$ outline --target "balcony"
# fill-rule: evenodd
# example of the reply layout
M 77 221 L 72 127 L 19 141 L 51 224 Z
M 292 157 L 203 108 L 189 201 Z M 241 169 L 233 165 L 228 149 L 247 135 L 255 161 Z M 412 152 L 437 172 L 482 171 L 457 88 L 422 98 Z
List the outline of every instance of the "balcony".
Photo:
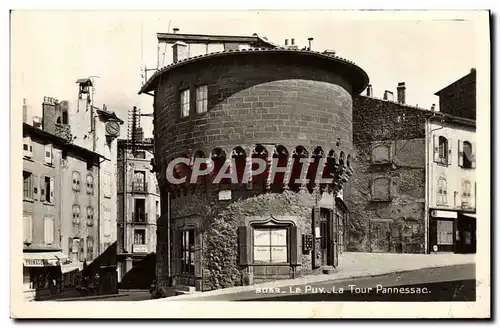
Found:
M 147 193 L 148 191 L 148 186 L 147 182 L 132 181 L 132 192 L 137 193 Z
M 147 222 L 147 213 L 135 212 L 133 212 L 132 215 L 132 223 L 137 224 L 146 224 Z

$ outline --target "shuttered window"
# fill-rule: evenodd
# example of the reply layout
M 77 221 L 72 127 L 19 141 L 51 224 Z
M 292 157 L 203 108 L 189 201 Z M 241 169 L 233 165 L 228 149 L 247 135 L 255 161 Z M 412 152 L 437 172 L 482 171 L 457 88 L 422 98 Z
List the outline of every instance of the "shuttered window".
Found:
M 48 165 L 53 165 L 53 149 L 52 144 L 47 144 L 46 146 L 45 144 L 44 157 L 44 163 Z
M 110 237 L 112 233 L 111 217 L 111 213 L 110 209 L 106 207 L 105 209 L 104 207 L 103 216 L 104 222 L 103 233 L 104 237 Z
M 28 244 L 32 243 L 32 229 L 33 231 L 32 222 L 32 217 L 28 215 L 24 215 L 23 218 L 23 242 L 27 244 Z
M 54 228 L 55 223 L 53 218 L 51 217 L 45 217 L 44 220 L 44 243 L 47 245 L 52 245 L 54 242 Z
M 32 139 L 28 136 L 23 138 L 23 156 L 29 158 L 31 158 L 33 155 Z

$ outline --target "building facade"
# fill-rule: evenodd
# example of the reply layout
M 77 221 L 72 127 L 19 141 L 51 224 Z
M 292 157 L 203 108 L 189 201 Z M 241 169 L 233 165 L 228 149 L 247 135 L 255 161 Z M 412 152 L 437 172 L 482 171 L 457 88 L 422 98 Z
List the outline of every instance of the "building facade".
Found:
M 84 180 L 87 176 L 94 177 L 98 174 L 99 155 L 95 153 L 69 143 L 65 140 L 24 122 L 23 127 L 23 198 L 24 250 L 23 255 L 25 296 L 30 300 L 60 294 L 64 289 L 73 287 L 78 284 L 77 277 L 63 274 L 83 267 L 83 261 L 91 262 L 97 255 L 92 242 L 97 239 L 96 218 L 93 211 L 98 201 L 92 184 L 86 186 L 75 183 L 76 175 Z
M 118 278 L 120 283 L 123 278 L 132 268 L 137 266 L 148 254 L 156 252 L 156 240 L 157 236 L 156 223 L 161 214 L 160 199 L 160 192 L 155 173 L 151 172 L 151 161 L 153 157 L 153 139 L 145 139 L 135 143 L 133 150 L 130 142 L 126 140 L 118 140 L 118 206 L 117 210 L 118 224 Z
M 26 212 L 51 217 L 54 222 L 54 227 L 41 229 L 51 235 L 51 228 L 57 242 L 49 244 L 59 248 L 61 287 L 79 287 L 83 276 L 99 279 L 102 293 L 116 292 L 116 210 L 116 159 L 117 139 L 122 121 L 112 112 L 94 107 L 90 95 L 91 80 L 87 79 L 78 80 L 79 95 L 76 101 L 61 101 L 45 96 L 42 105 L 42 117 L 35 120 L 33 125 L 24 124 L 25 133 L 35 134 L 37 143 L 25 138 L 24 151 L 26 174 L 32 177 L 25 181 L 25 186 L 33 186 L 33 193 L 40 193 L 35 199 L 43 199 L 42 205 L 25 199 Z M 32 220 L 31 228 L 26 218 L 26 235 L 31 230 L 37 233 L 41 220 Z M 30 153 L 38 156 L 44 165 L 38 165 L 30 159 Z M 44 181 L 34 183 L 43 176 Z M 44 153 L 42 146 L 46 148 Z
M 269 43 L 263 48 L 245 50 L 248 40 L 235 37 L 214 37 L 214 42 L 222 43 L 224 51 L 183 59 L 176 56 L 183 53 L 184 45 L 177 43 L 172 46 L 174 63 L 157 72 L 143 87 L 139 93 L 154 94 L 155 168 L 160 185 L 162 208 L 167 208 L 158 221 L 157 260 L 158 289 L 162 291 L 171 285 L 182 290 L 208 290 L 277 279 L 292 278 L 317 271 L 334 269 L 338 264 L 339 219 L 345 217 L 345 208 L 334 205 L 342 200 L 336 197 L 351 174 L 352 134 L 352 99 L 367 86 L 368 80 L 366 73 L 353 63 L 327 52 L 321 53 L 295 47 L 277 47 Z M 172 184 L 166 180 L 166 171 L 171 159 L 185 156 L 192 161 L 196 158 L 211 158 L 215 163 L 211 175 L 199 179 L 193 184 Z M 251 182 L 241 179 L 246 170 L 254 169 L 253 163 L 257 157 L 267 163 L 262 173 L 252 177 Z M 225 179 L 213 184 L 214 177 L 225 163 L 238 178 L 238 184 Z M 211 43 L 208 37 L 170 34 L 167 39 L 177 42 L 188 39 L 192 42 Z M 317 183 L 314 174 L 322 157 L 327 163 L 321 176 L 333 178 L 329 184 Z M 182 177 L 192 174 L 189 166 L 175 166 Z M 307 173 L 308 181 L 296 182 L 302 169 Z M 311 160 L 309 166 L 302 167 L 301 158 Z M 259 43 L 260 38 L 254 35 L 251 40 Z M 278 167 L 270 166 L 274 158 Z
M 446 93 L 445 99 L 439 99 L 445 111 L 428 110 L 405 104 L 405 82 L 398 83 L 396 101 L 390 91 L 385 91 L 383 99 L 373 97 L 373 87 L 368 86 L 366 95 L 360 95 L 354 99 L 353 118 L 353 132 L 356 155 L 353 160 L 355 174 L 350 180 L 344 194 L 346 203 L 351 213 L 350 225 L 347 230 L 347 249 L 352 251 L 412 253 L 457 252 L 475 252 L 475 120 L 459 116 L 475 117 L 475 100 L 463 95 L 474 95 L 475 91 L 465 90 L 466 86 L 475 89 L 475 85 L 467 82 L 475 77 L 475 70 L 436 94 Z M 458 90 L 454 98 L 452 90 Z

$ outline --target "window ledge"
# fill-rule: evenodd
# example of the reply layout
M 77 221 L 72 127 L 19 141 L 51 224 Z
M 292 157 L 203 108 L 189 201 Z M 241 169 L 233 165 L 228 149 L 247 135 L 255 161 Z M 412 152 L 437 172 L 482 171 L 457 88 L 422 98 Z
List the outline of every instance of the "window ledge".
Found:
M 44 205 L 51 206 L 55 206 L 55 204 L 53 203 L 44 201 L 43 204 Z
M 51 167 L 51 168 L 55 168 L 54 164 L 52 164 L 44 163 L 44 166 Z
M 435 161 L 436 165 L 444 167 L 448 167 L 449 165 L 446 163 L 436 162 Z
M 31 157 L 23 156 L 23 159 L 31 162 L 34 162 L 34 159 Z
M 24 203 L 25 202 L 33 203 L 36 201 L 34 199 L 30 198 L 23 198 Z

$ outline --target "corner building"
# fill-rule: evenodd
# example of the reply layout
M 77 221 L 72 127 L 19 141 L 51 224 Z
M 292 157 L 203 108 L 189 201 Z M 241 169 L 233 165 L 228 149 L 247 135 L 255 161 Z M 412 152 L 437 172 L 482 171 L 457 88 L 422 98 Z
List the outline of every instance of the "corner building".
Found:
M 334 204 L 342 201 L 337 197 L 351 174 L 350 162 L 352 151 L 352 99 L 368 85 L 368 75 L 353 63 L 325 52 L 268 47 L 264 48 L 218 52 L 178 61 L 160 70 L 143 86 L 140 93 L 154 93 L 154 132 L 156 169 L 161 191 L 162 207 L 169 210 L 158 219 L 157 274 L 159 291 L 164 290 L 170 283 L 178 289 L 204 291 L 271 280 L 293 278 L 316 271 L 333 269 L 338 265 L 339 235 L 345 208 Z M 165 174 L 169 161 L 182 156 L 190 158 L 211 157 L 215 164 L 213 173 L 205 178 L 199 178 L 197 184 L 169 185 Z M 232 184 L 223 180 L 219 185 L 210 182 L 226 160 L 233 158 L 240 183 L 247 163 L 258 157 L 267 160 L 267 169 L 247 183 Z M 292 182 L 298 178 L 301 168 L 300 157 L 311 158 L 308 174 L 309 184 L 283 183 L 284 174 L 289 174 Z M 333 177 L 333 184 L 315 184 L 313 176 L 320 157 L 328 158 L 322 177 Z M 272 158 L 278 158 L 280 168 L 292 163 L 290 171 L 277 173 L 271 182 L 269 171 Z M 189 177 L 189 167 L 176 167 Z

